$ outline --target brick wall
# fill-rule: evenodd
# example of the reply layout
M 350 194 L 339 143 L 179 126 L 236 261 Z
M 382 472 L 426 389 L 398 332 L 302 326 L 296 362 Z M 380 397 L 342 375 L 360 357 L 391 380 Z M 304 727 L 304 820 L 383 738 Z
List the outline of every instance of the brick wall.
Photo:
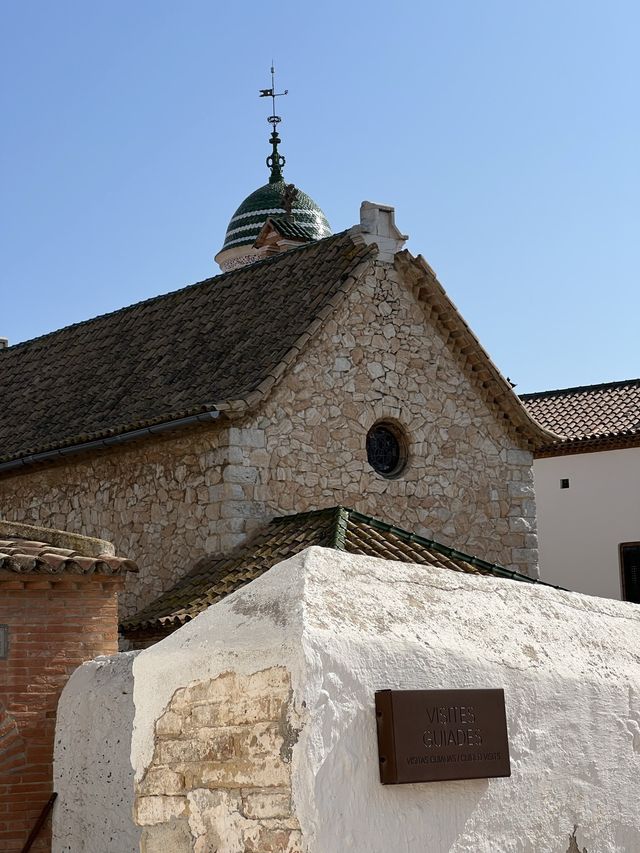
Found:
M 0 624 L 9 626 L 9 645 L 7 659 L 0 659 L 0 850 L 4 853 L 19 853 L 52 790 L 52 758 L 57 702 L 63 687 L 73 670 L 83 662 L 100 654 L 111 654 L 117 650 L 117 591 L 121 585 L 120 579 L 101 576 L 62 575 L 54 579 L 41 575 L 21 575 L 0 572 Z M 36 853 L 51 850 L 50 819 L 32 849 Z

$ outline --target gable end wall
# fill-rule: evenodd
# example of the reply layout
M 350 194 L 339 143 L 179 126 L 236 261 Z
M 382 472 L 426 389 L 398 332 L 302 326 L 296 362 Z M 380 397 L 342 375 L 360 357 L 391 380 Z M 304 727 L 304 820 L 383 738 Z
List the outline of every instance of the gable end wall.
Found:
M 257 416 L 245 423 L 263 447 L 267 469 L 260 495 L 270 515 L 311 510 L 339 503 L 527 574 L 537 576 L 536 512 L 532 471 L 532 454 L 504 427 L 505 420 L 490 409 L 477 388 L 407 285 L 392 265 L 377 262 L 300 355 Z M 366 459 L 366 433 L 381 418 L 401 423 L 409 442 L 409 463 L 398 479 L 386 479 L 373 472 Z M 234 430 L 240 446 L 245 431 Z

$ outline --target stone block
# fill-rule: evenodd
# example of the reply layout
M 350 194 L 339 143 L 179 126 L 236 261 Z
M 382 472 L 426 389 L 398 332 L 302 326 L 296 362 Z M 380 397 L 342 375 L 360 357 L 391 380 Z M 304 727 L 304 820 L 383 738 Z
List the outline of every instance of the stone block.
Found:
M 225 483 L 248 484 L 255 484 L 258 479 L 258 472 L 255 467 L 236 465 L 227 465 L 223 471 L 223 480 Z
M 164 765 L 182 765 L 201 761 L 220 762 L 230 759 L 234 754 L 234 742 L 231 735 L 217 729 L 201 729 L 196 738 L 183 738 L 176 740 L 163 740 L 158 743 L 157 750 L 158 762 Z
M 139 790 L 142 795 L 179 795 L 184 794 L 184 777 L 182 773 L 176 772 L 166 767 L 151 767 L 140 784 Z
M 276 754 L 280 752 L 283 742 L 283 738 L 279 723 L 269 722 L 271 723 L 260 723 L 235 729 L 233 736 L 235 751 L 238 755 Z
M 242 801 L 242 809 L 244 816 L 255 821 L 267 818 L 288 818 L 291 814 L 291 796 L 289 791 L 263 791 L 243 792 Z
M 519 517 L 511 517 L 509 520 L 509 531 L 514 532 L 530 533 L 536 530 L 535 520 L 527 519 Z
M 526 466 L 532 466 L 533 462 L 533 457 L 532 452 L 513 448 L 507 450 L 507 461 L 509 465 Z
M 181 716 L 173 711 L 169 710 L 159 718 L 156 724 L 156 734 L 159 736 L 178 736 L 182 732 L 183 724 L 183 720 Z
M 142 835 L 140 849 L 142 853 L 192 853 L 193 849 L 192 844 L 193 840 L 189 829 L 189 825 L 186 819 L 178 820 L 174 819 L 162 824 L 145 828 Z
M 211 702 L 193 708 L 190 719 L 190 727 L 214 727 L 243 726 L 260 722 L 271 721 L 279 721 L 281 717 L 283 706 L 286 700 L 285 696 L 271 696 L 239 695 L 232 701 Z
M 283 762 L 279 755 L 265 755 L 251 758 L 237 757 L 224 763 L 212 762 L 199 762 L 185 769 L 185 787 L 190 790 L 195 788 L 224 789 L 238 789 L 251 787 L 268 788 L 281 788 L 290 785 L 289 766 Z
M 244 839 L 244 853 L 303 853 L 302 838 L 301 834 L 298 830 L 274 829 L 259 825 L 245 832 Z
M 520 482 L 510 482 L 508 485 L 508 493 L 511 497 L 534 498 L 534 490 L 532 486 L 526 483 Z
M 238 428 L 232 427 L 228 429 L 229 437 L 229 444 L 244 447 L 250 447 L 261 448 L 265 446 L 265 430 L 254 428 Z
M 169 822 L 174 818 L 179 818 L 187 813 L 187 799 L 182 796 L 139 796 L 136 801 L 136 820 L 139 826 L 147 826 Z
M 512 559 L 514 563 L 527 564 L 535 565 L 538 561 L 538 550 L 533 548 L 512 548 Z

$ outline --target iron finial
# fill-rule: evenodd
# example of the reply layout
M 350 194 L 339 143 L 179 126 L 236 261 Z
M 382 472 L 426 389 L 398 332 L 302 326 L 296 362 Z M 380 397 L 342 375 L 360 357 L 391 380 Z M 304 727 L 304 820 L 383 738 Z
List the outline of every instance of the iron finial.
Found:
M 271 88 L 260 90 L 260 97 L 270 97 L 272 100 L 272 115 L 268 117 L 268 121 L 272 126 L 272 132 L 269 140 L 272 146 L 272 152 L 266 159 L 266 163 L 271 172 L 269 183 L 276 183 L 283 180 L 282 171 L 286 161 L 284 156 L 280 155 L 278 150 L 278 146 L 281 141 L 276 128 L 281 121 L 281 117 L 275 114 L 275 98 L 289 94 L 287 89 L 280 93 L 276 93 L 275 80 L 275 69 L 272 62 L 271 69 L 271 80 L 272 84 Z

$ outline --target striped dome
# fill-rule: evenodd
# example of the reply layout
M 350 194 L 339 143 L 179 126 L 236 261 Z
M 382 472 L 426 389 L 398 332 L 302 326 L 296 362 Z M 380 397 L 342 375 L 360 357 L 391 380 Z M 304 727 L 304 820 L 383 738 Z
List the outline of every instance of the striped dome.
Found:
M 244 246 L 253 246 L 264 224 L 269 216 L 278 216 L 286 213 L 282 205 L 282 197 L 288 184 L 282 180 L 264 185 L 246 198 L 235 212 L 229 223 L 226 234 L 224 244 L 219 254 L 226 250 Z M 321 239 L 331 235 L 331 228 L 323 212 L 310 197 L 298 189 L 291 213 L 291 218 L 295 224 L 302 226 L 312 239 Z

